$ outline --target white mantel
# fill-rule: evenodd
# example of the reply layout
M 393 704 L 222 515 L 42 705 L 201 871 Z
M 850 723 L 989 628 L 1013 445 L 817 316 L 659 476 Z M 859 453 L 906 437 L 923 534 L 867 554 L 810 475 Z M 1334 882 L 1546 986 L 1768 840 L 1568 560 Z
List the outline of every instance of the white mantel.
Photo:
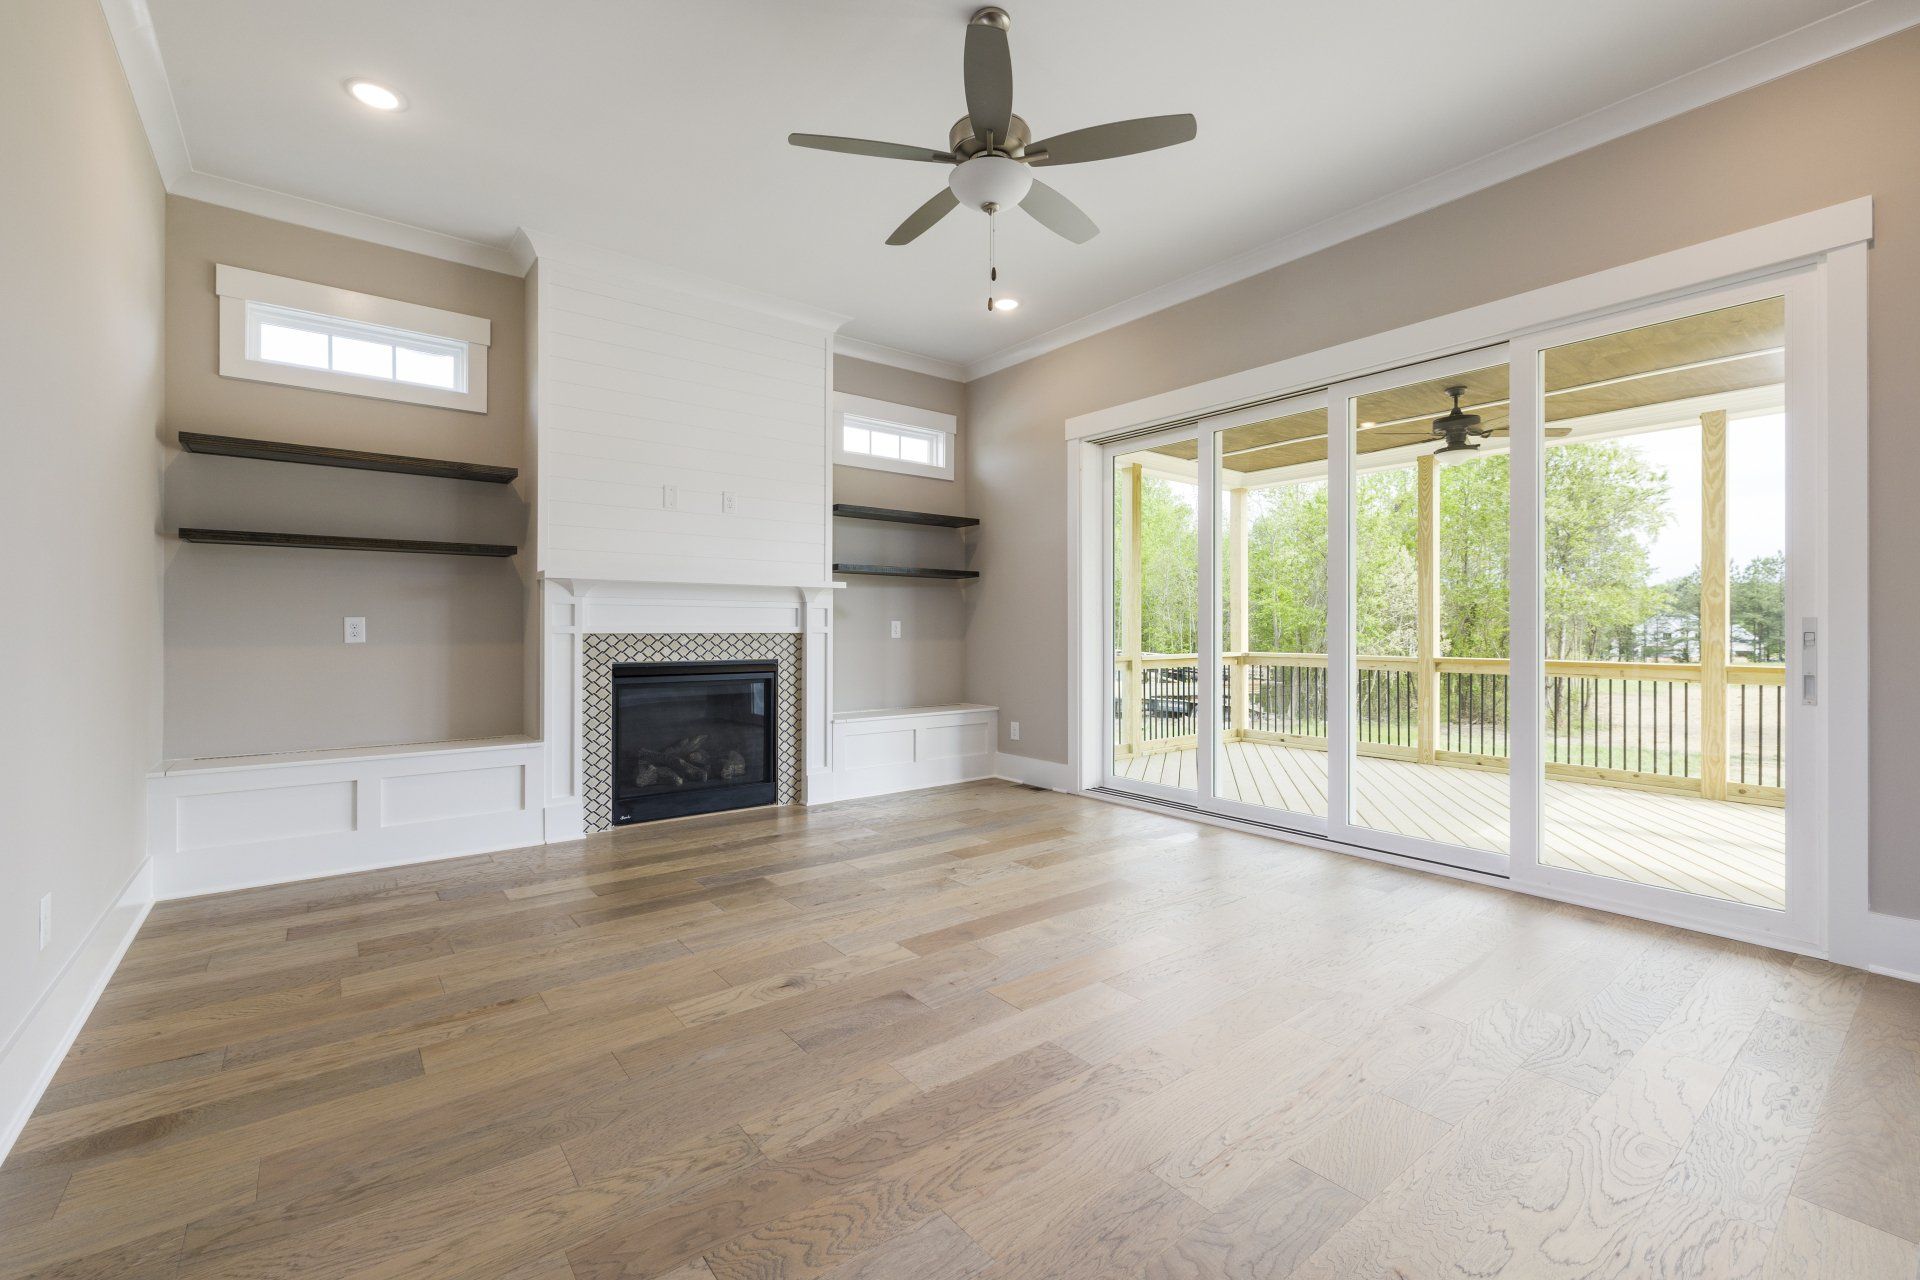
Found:
M 801 637 L 805 783 L 807 794 L 827 795 L 832 746 L 830 733 L 832 589 L 837 585 L 826 581 L 801 586 L 617 581 L 547 577 L 542 580 L 543 654 L 544 828 L 547 841 L 577 839 L 585 832 L 582 733 L 582 643 L 587 634 L 797 634 Z

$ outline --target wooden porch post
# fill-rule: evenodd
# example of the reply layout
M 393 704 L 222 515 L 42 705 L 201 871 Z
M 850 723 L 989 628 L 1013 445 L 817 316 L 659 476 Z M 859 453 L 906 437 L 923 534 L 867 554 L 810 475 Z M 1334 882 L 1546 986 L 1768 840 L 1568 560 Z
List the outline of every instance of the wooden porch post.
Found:
M 1248 529 L 1246 511 L 1247 489 L 1238 487 L 1229 490 L 1228 527 L 1229 569 L 1229 607 L 1230 694 L 1229 738 L 1243 738 L 1249 725 L 1249 672 L 1246 657 L 1249 647 Z
M 1120 655 L 1123 674 L 1122 707 L 1122 736 L 1119 753 L 1129 757 L 1137 750 L 1141 735 L 1142 672 L 1141 667 L 1142 619 L 1142 580 L 1141 511 L 1142 465 L 1130 462 L 1120 470 L 1121 549 Z
M 1439 508 L 1437 486 L 1437 457 L 1427 453 L 1417 459 L 1416 500 L 1417 624 L 1416 630 L 1417 684 L 1417 752 L 1420 763 L 1434 762 L 1438 743 L 1440 691 L 1437 664 L 1440 646 L 1439 571 Z
M 1702 487 L 1699 654 L 1701 679 L 1701 779 L 1703 796 L 1714 801 L 1727 798 L 1727 669 L 1730 635 L 1730 604 L 1727 529 L 1727 414 L 1717 410 L 1701 413 Z

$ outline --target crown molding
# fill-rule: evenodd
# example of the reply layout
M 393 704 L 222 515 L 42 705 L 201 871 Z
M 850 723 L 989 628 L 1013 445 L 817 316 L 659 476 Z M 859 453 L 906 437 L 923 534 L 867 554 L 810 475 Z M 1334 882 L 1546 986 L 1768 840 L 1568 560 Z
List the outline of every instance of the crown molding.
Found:
M 1200 296 L 1495 185 L 1551 163 L 1784 76 L 1920 24 L 1920 0 L 1867 0 L 1854 6 L 1420 182 L 966 364 L 964 380 L 971 381 Z
M 525 260 L 521 275 L 536 261 L 584 269 L 610 280 L 645 289 L 662 289 L 763 314 L 806 327 L 831 332 L 848 322 L 850 317 L 641 258 L 626 253 L 523 227 L 515 234 L 510 252 L 516 261 Z
M 835 354 L 958 382 L 966 381 L 966 368 L 961 364 L 878 343 L 837 335 L 835 342 Z
M 172 191 L 177 181 L 192 170 L 190 156 L 146 0 L 101 0 L 99 1 L 165 189 Z
M 509 275 L 523 275 L 509 247 L 480 242 L 196 171 L 190 171 L 167 187 L 171 194 L 325 232 Z

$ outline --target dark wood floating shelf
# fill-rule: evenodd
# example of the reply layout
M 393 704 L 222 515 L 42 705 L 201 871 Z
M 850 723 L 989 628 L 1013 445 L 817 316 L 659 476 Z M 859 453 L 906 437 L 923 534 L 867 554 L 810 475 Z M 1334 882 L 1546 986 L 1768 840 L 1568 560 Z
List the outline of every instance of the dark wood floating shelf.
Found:
M 311 549 L 329 549 L 502 558 L 517 555 L 518 547 L 511 545 L 262 532 L 217 529 L 181 528 L 178 536 L 184 541 L 197 543 Z
M 312 445 L 182 431 L 178 434 L 182 448 L 192 453 L 453 479 L 505 485 L 518 477 L 518 468 L 401 455 L 340 449 Z
M 977 526 L 980 522 L 974 517 L 933 513 L 836 503 L 833 507 L 833 514 L 840 517 L 915 525 L 961 528 Z
M 833 566 L 836 573 L 856 575 L 899 577 L 956 581 L 976 579 L 980 576 L 977 571 L 965 570 L 837 563 Z

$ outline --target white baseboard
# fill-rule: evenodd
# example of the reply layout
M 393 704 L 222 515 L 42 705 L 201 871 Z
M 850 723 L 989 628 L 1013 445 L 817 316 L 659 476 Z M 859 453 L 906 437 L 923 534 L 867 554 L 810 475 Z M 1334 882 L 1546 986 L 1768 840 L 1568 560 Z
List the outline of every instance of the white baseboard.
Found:
M 835 714 L 831 727 L 832 777 L 816 796 L 816 780 L 810 776 L 807 803 L 864 798 L 954 784 L 992 776 L 998 709 L 986 705 L 960 704 L 951 706 L 889 709 Z
M 1076 790 L 1072 781 L 1072 771 L 1068 764 L 1000 752 L 996 754 L 993 770 L 993 776 L 1006 780 L 1053 790 L 1069 792 Z
M 165 900 L 478 854 L 542 843 L 547 819 L 535 799 L 541 764 L 540 743 L 517 739 L 367 752 L 176 764 L 148 779 L 149 844 L 156 897 Z
M 0 1055 L 0 1163 L 5 1160 L 146 917 L 154 900 L 151 859 L 143 861 L 113 904 L 96 923 L 69 962 Z
M 584 804 L 578 801 L 568 801 L 546 806 L 543 816 L 543 840 L 548 843 L 556 843 L 582 839 L 586 833 L 584 821 Z
M 1871 912 L 1867 916 L 1868 953 L 1871 958 L 1866 967 L 1876 973 L 1920 984 L 1920 920 Z

